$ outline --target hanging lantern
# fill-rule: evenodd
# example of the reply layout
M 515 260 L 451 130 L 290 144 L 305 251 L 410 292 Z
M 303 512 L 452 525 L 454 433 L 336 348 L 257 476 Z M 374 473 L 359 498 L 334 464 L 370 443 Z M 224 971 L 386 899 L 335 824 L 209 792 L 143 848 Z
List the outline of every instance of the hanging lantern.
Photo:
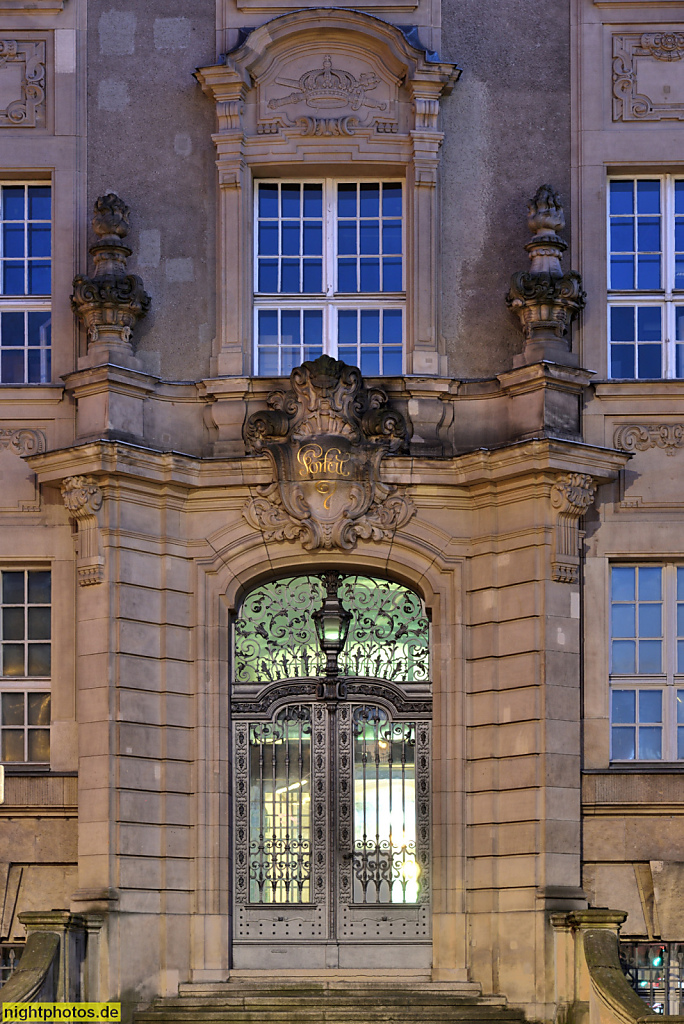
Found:
M 338 670 L 338 658 L 344 647 L 347 639 L 352 617 L 351 613 L 344 609 L 337 595 L 341 575 L 335 571 L 325 573 L 326 596 L 320 608 L 312 614 L 319 644 L 326 657 L 325 675 L 329 678 L 336 677 Z

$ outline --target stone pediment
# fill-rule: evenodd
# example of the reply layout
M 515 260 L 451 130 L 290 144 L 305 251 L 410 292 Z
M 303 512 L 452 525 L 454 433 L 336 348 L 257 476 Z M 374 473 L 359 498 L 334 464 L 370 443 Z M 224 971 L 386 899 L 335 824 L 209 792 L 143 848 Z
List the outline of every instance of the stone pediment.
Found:
M 391 145 L 393 135 L 406 136 L 411 129 L 436 131 L 439 99 L 450 92 L 461 71 L 453 64 L 442 62 L 415 44 L 418 40 L 371 14 L 336 8 L 312 8 L 281 15 L 253 30 L 242 44 L 225 56 L 223 64 L 198 70 L 196 76 L 205 90 L 215 95 L 220 133 L 244 132 L 244 139 L 258 145 L 265 137 L 294 138 L 301 136 L 353 136 L 357 130 Z M 267 154 L 261 154 L 260 162 L 270 162 Z
M 366 388 L 359 370 L 325 355 L 292 370 L 289 391 L 273 391 L 268 398 L 268 409 L 251 415 L 244 428 L 247 452 L 268 457 L 274 471 L 274 482 L 257 488 L 257 496 L 249 500 L 242 512 L 252 527 L 262 531 L 266 540 L 301 540 L 306 550 L 338 548 L 351 551 L 359 539 L 378 540 L 389 537 L 413 515 L 413 504 L 395 487 L 384 484 L 380 478 L 380 464 L 384 455 L 405 449 L 408 433 L 402 416 L 388 406 L 386 393 L 378 388 Z

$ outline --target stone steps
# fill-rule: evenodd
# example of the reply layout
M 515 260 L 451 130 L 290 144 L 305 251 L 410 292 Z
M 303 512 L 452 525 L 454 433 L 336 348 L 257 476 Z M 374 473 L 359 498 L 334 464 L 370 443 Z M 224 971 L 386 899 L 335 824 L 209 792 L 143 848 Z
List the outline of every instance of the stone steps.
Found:
M 445 985 L 370 984 L 363 982 L 356 985 L 237 983 L 227 985 L 220 995 L 182 995 L 176 998 L 161 999 L 134 1016 L 135 1024 L 256 1024 L 490 1024 L 524 1024 L 523 1013 L 507 1008 L 503 1000 L 465 996 Z

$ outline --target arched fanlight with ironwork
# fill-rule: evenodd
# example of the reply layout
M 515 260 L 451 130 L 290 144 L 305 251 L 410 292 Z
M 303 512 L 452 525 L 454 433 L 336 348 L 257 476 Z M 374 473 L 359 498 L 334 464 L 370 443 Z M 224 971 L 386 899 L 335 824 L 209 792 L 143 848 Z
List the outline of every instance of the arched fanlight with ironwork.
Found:
M 260 585 L 246 595 L 234 626 L 234 691 L 244 684 L 250 687 L 294 679 L 314 679 L 331 675 L 382 680 L 399 684 L 427 685 L 430 679 L 429 656 L 429 621 L 420 598 L 408 588 L 396 582 L 363 575 L 332 572 L 283 578 Z M 337 661 L 337 668 L 328 665 L 328 651 Z

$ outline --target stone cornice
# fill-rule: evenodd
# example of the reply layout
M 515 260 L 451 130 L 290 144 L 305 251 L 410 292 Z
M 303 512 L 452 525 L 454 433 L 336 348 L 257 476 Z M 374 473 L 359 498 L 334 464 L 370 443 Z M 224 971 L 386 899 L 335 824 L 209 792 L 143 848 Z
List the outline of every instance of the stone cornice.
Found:
M 437 486 L 447 491 L 485 488 L 519 479 L 524 486 L 531 482 L 534 487 L 546 484 L 550 490 L 559 474 L 587 473 L 598 485 L 612 480 L 631 457 L 630 453 L 554 438 L 535 438 L 491 449 L 481 449 L 450 458 L 440 459 L 389 454 L 383 461 L 381 477 L 384 482 L 412 485 L 419 491 L 420 485 Z M 266 457 L 242 457 L 222 459 L 202 459 L 177 452 L 163 452 L 118 441 L 99 440 L 88 443 L 26 457 L 26 461 L 36 473 L 40 484 L 58 485 L 67 477 L 96 475 L 101 485 L 104 477 L 124 477 L 137 480 L 146 486 L 175 485 L 182 489 L 248 487 L 270 482 L 273 476 Z

